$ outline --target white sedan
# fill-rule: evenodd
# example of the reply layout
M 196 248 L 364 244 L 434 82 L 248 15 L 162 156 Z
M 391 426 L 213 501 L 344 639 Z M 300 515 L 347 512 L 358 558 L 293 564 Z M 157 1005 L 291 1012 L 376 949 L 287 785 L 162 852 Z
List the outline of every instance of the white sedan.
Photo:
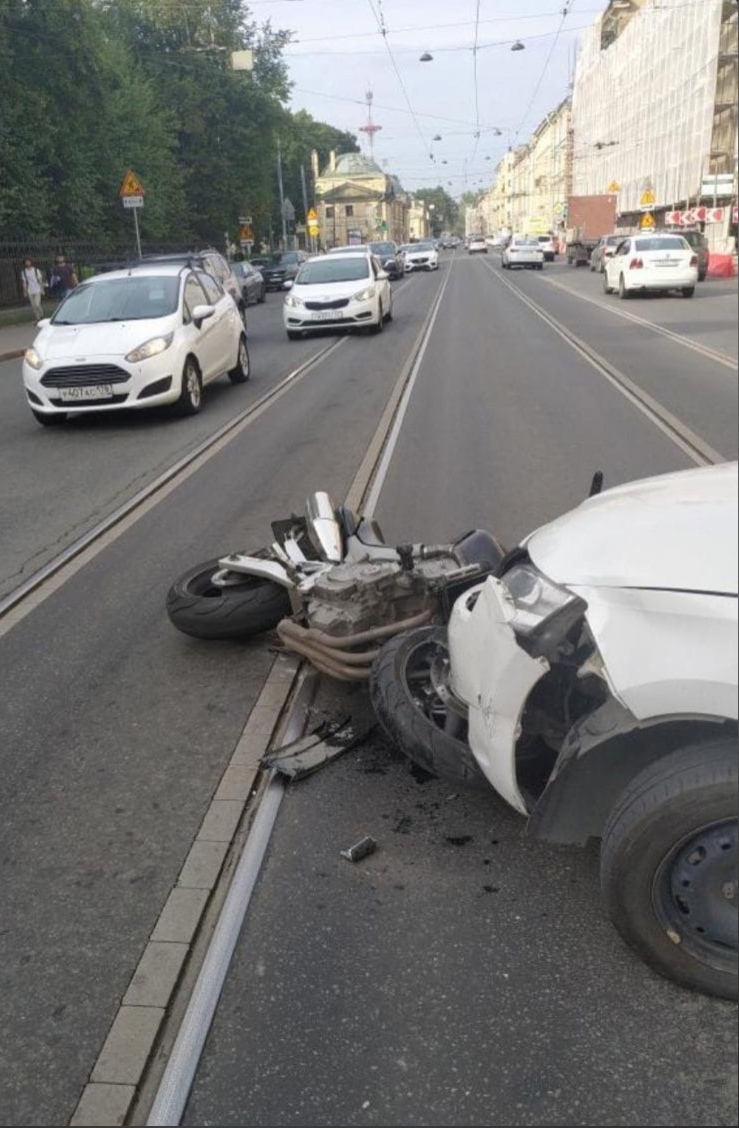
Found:
M 437 249 L 430 241 L 403 245 L 400 249 L 403 255 L 406 274 L 418 270 L 432 271 L 439 269 L 439 258 Z
M 40 331 L 23 358 L 22 373 L 26 395 L 33 415 L 41 425 L 60 424 L 70 415 L 172 405 L 179 414 L 188 415 L 200 411 L 204 385 L 227 372 L 233 383 L 244 383 L 250 376 L 250 363 L 242 319 L 233 298 L 209 274 L 182 264 L 154 263 L 92 277 L 74 289 L 50 318 L 39 322 Z
M 308 331 L 329 328 L 364 328 L 379 334 L 392 318 L 392 295 L 388 275 L 374 256 L 358 249 L 356 253 L 345 253 L 312 257 L 301 267 L 284 300 L 283 313 L 284 326 L 289 340 L 298 340 Z
M 623 300 L 637 292 L 680 290 L 684 298 L 692 298 L 698 281 L 699 266 L 698 257 L 685 239 L 679 234 L 635 235 L 624 239 L 619 245 L 613 255 L 605 260 L 604 277 L 604 290 L 607 295 L 616 291 Z
M 514 235 L 503 253 L 501 265 L 503 269 L 526 268 L 542 270 L 545 258 L 545 253 L 536 236 Z

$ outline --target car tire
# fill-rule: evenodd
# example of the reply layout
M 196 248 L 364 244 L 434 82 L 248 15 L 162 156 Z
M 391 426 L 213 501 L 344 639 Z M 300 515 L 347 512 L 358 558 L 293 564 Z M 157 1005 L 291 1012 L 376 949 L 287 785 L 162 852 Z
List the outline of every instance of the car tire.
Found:
M 707 271 L 702 271 L 704 272 L 699 272 L 698 277 L 698 281 L 703 283 L 706 279 L 707 275 Z
M 287 330 L 287 336 L 290 341 L 297 341 L 303 339 L 303 333 L 299 331 Z
M 625 280 L 622 274 L 619 279 L 618 293 L 621 300 L 628 300 L 631 295 L 626 287 Z
M 413 762 L 428 772 L 458 786 L 477 791 L 489 791 L 490 787 L 465 739 L 457 738 L 435 721 L 434 717 L 448 728 L 446 708 L 440 698 L 434 696 L 430 681 L 431 663 L 444 662 L 447 651 L 446 629 L 438 626 L 420 628 L 400 634 L 385 644 L 373 664 L 370 680 L 370 696 L 378 721 L 391 742 Z M 427 671 L 430 677 L 424 685 L 423 679 Z M 414 676 L 413 687 L 409 681 L 409 675 Z M 462 721 L 460 732 L 466 729 Z
M 232 384 L 242 384 L 247 382 L 250 377 L 250 359 L 246 340 L 244 335 L 241 335 L 239 342 L 236 365 L 229 372 L 229 378 Z
M 378 304 L 378 320 L 369 326 L 369 332 L 374 335 L 380 334 L 384 331 L 385 325 L 385 317 L 381 303 Z
M 590 266 L 590 272 L 596 272 L 596 267 L 591 261 Z
M 263 286 L 260 291 L 257 301 L 258 304 L 264 304 L 266 301 L 266 287 Z
M 392 303 L 388 311 L 385 315 L 385 323 L 388 324 L 393 321 L 393 314 Z
M 609 285 L 607 273 L 603 270 L 603 289 L 605 294 L 609 295 L 613 293 L 613 288 Z
M 737 998 L 736 948 L 737 758 L 733 740 L 717 738 L 681 748 L 641 771 L 625 788 L 609 816 L 603 834 L 601 858 L 601 883 L 609 915 L 625 941 L 656 971 L 686 987 L 723 998 Z
M 197 363 L 193 357 L 188 357 L 183 368 L 180 396 L 174 405 L 174 412 L 181 416 L 188 416 L 196 414 L 201 410 L 203 393 L 202 378 Z
M 58 412 L 54 414 L 49 414 L 43 413 L 31 408 L 31 412 L 38 423 L 46 427 L 51 427 L 63 424 L 67 419 L 67 412 Z
M 540 271 L 543 270 L 543 264 L 536 264 L 536 269 Z
M 695 291 L 695 286 L 691 286 L 687 287 L 683 287 L 681 291 L 683 297 L 689 299 L 694 297 Z
M 212 640 L 229 640 L 245 638 L 273 629 L 283 618 L 291 614 L 291 606 L 288 590 L 272 581 L 257 577 L 243 576 L 244 582 L 224 588 L 217 587 L 212 582 L 213 573 L 218 570 L 218 560 L 212 560 L 189 569 L 176 580 L 168 592 L 166 606 L 169 619 L 178 630 L 193 637 Z

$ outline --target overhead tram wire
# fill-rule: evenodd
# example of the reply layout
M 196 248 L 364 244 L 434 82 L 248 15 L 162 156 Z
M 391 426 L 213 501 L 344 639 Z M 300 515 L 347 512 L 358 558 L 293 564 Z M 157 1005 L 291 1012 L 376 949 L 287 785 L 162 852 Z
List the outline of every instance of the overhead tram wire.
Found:
M 541 87 L 542 84 L 566 21 L 571 12 L 575 0 L 565 0 L 562 12 L 562 17 L 535 88 L 518 127 L 514 133 L 518 136 L 526 123 L 529 114 Z
M 473 58 L 473 73 L 475 104 L 475 141 L 472 155 L 470 163 L 474 163 L 480 138 L 480 117 L 478 73 L 477 58 L 480 23 L 480 16 L 481 0 L 476 0 L 474 38 L 474 42 L 472 50 Z
M 387 38 L 388 32 L 382 10 L 382 0 L 377 0 L 377 9 L 373 0 L 367 0 L 371 10 L 378 25 L 378 29 L 389 56 L 410 113 L 417 131 L 426 151 L 430 153 L 432 159 L 428 143 L 424 135 L 409 96 L 403 79 Z

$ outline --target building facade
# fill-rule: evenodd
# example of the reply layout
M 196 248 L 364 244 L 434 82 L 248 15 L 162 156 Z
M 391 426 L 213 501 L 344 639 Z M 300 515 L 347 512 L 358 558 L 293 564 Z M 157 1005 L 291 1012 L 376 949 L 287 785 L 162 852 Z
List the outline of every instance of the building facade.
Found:
M 373 160 L 359 153 L 337 155 L 332 153 L 328 166 L 316 180 L 315 190 L 321 240 L 324 247 L 386 239 L 400 243 L 408 241 L 409 221 L 412 202 L 397 178 L 384 172 Z
M 624 229 L 639 222 L 641 200 L 649 189 L 654 195 L 657 224 L 665 219 L 667 212 L 700 204 L 707 175 L 722 172 L 727 204 L 736 191 L 737 71 L 736 46 L 737 6 L 729 0 L 705 0 L 691 4 L 681 0 L 611 0 L 606 11 L 583 37 L 576 70 L 573 98 L 573 181 L 575 194 L 598 194 L 617 190 L 620 224 Z M 714 246 L 721 234 L 714 230 Z

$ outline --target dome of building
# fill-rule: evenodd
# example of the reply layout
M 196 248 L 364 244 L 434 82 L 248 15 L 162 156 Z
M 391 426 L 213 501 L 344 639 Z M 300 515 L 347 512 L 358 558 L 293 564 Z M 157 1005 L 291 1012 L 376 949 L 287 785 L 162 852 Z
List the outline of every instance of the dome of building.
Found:
M 385 175 L 380 167 L 374 160 L 359 153 L 350 153 L 337 156 L 335 169 L 327 168 L 322 176 L 362 177 L 369 176 L 373 177 Z

